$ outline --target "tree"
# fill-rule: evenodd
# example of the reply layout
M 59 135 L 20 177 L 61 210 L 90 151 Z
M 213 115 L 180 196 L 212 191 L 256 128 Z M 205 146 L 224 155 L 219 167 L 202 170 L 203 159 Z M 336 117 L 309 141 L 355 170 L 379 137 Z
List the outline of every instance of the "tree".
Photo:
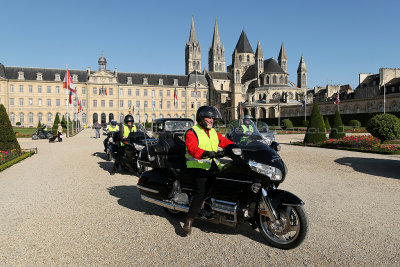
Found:
M 368 122 L 366 128 L 369 133 L 373 136 L 379 139 L 383 142 L 387 140 L 395 140 L 400 138 L 400 119 L 393 115 L 389 114 L 380 114 L 372 117 Z
M 314 103 L 312 112 L 311 117 L 311 122 L 310 122 L 304 139 L 304 143 L 319 143 L 327 140 L 325 127 L 323 123 L 318 105 Z
M 63 115 L 61 122 L 62 127 L 66 129 L 67 127 L 67 123 L 65 119 L 65 116 Z
M 345 135 L 344 125 L 343 125 L 339 111 L 336 111 L 332 126 L 331 127 L 331 131 L 329 137 L 331 139 L 339 139 L 345 137 L 346 133 Z
M 21 150 L 21 148 L 18 142 L 10 121 L 5 108 L 3 104 L 0 104 L 0 149 L 3 150 L 10 150 L 15 149 L 19 151 Z
M 52 133 L 53 135 L 57 135 L 58 125 L 60 122 L 59 114 L 57 113 L 54 121 L 52 129 Z

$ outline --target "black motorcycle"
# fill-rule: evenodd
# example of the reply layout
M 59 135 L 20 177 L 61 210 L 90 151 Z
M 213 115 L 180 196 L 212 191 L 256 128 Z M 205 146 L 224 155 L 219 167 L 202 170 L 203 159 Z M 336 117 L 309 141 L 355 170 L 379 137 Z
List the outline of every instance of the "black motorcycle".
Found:
M 33 141 L 34 140 L 43 139 L 48 139 L 52 137 L 53 137 L 52 133 L 48 131 L 45 131 L 44 128 L 37 128 L 35 132 L 32 136 Z
M 261 234 L 270 245 L 283 249 L 291 249 L 300 245 L 307 235 L 308 227 L 308 221 L 304 207 L 304 202 L 294 194 L 277 188 L 284 180 L 287 173 L 287 169 L 283 161 L 277 153 L 279 146 L 275 141 L 269 146 L 262 137 L 254 134 L 246 137 L 246 143 L 228 145 L 223 153 L 232 160 L 225 164 L 216 176 L 213 191 L 204 203 L 202 219 L 234 227 L 241 223 L 249 223 L 254 229 L 258 228 Z M 189 177 L 185 176 L 185 142 L 172 136 L 165 144 L 159 144 L 149 147 L 148 153 L 153 163 L 151 171 L 144 172 L 137 183 L 137 187 L 143 200 L 164 207 L 169 215 L 178 216 L 188 212 L 194 188 L 194 184 Z
M 122 170 L 126 172 L 140 172 L 140 166 L 136 163 L 141 150 L 145 147 L 149 145 L 155 144 L 158 140 L 152 138 L 144 131 L 139 130 L 135 132 L 131 132 L 127 138 L 120 140 L 118 136 L 119 133 L 117 132 L 113 134 L 113 138 L 114 142 L 112 143 L 110 149 L 112 153 L 113 158 L 120 163 Z M 125 145 L 121 146 L 121 141 Z
M 113 145 L 113 138 L 114 132 L 109 132 L 108 131 L 107 136 L 103 143 L 105 148 L 104 150 L 107 156 L 107 160 L 110 161 L 112 161 L 113 157 L 112 147 Z

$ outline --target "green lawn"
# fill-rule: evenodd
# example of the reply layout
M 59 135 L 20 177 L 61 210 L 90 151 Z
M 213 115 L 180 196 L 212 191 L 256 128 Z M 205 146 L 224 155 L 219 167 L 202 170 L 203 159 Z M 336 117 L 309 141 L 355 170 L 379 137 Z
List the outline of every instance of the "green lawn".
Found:
M 22 135 L 28 134 L 32 135 L 34 132 L 35 134 L 36 128 L 19 128 L 13 127 L 13 130 L 14 132 L 18 132 L 20 134 L 24 134 Z

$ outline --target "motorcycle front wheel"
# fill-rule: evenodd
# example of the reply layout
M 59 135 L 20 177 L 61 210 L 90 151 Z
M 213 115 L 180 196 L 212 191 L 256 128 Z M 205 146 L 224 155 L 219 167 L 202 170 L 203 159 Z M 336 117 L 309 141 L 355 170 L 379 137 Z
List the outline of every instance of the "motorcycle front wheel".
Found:
M 32 136 L 33 141 L 34 140 L 38 140 L 38 136 L 35 134 L 33 135 Z
M 112 161 L 113 157 L 112 158 L 112 153 L 110 149 L 111 148 L 107 148 L 107 153 L 106 151 L 107 156 L 107 160 L 110 161 Z
M 258 220 L 259 230 L 261 234 L 268 244 L 281 249 L 292 249 L 300 245 L 304 240 L 307 234 L 308 230 L 308 221 L 307 216 L 305 210 L 303 206 L 294 206 L 286 205 L 280 207 L 277 211 L 281 217 L 274 223 L 266 216 L 258 213 Z

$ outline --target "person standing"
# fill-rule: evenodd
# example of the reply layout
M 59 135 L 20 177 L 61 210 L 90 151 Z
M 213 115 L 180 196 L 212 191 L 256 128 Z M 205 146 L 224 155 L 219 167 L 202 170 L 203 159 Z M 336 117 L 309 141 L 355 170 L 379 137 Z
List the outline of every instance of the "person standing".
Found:
M 196 116 L 197 124 L 187 131 L 185 135 L 185 139 L 187 150 L 186 156 L 187 175 L 194 178 L 196 187 L 186 220 L 183 229 L 187 235 L 191 234 L 192 225 L 199 213 L 202 205 L 205 199 L 210 192 L 216 175 L 218 172 L 221 165 L 218 159 L 223 156 L 223 151 L 218 151 L 218 147 L 224 148 L 228 145 L 234 143 L 224 137 L 213 128 L 214 121 L 221 118 L 220 112 L 215 107 L 209 106 L 203 106 L 198 109 Z
M 94 128 L 96 132 L 96 134 L 95 132 L 96 136 L 95 138 L 100 138 L 100 132 L 101 126 L 98 122 L 97 120 L 94 125 Z
M 57 134 L 58 138 L 58 142 L 62 142 L 62 137 L 63 139 L 62 133 L 63 135 L 63 130 L 61 124 L 62 123 L 58 123 Z

